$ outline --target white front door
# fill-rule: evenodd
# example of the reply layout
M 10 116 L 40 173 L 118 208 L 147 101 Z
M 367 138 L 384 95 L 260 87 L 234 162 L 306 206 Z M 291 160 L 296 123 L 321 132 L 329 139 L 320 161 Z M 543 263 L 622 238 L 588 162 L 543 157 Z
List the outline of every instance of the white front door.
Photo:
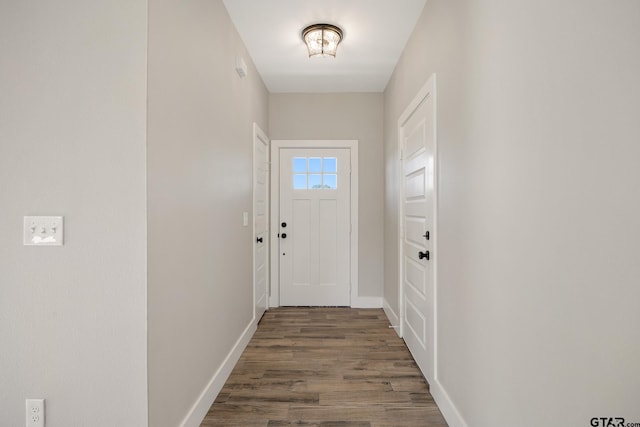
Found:
M 268 228 L 268 164 L 267 157 L 269 141 L 266 135 L 258 126 L 254 124 L 254 178 L 253 182 L 254 194 L 254 262 L 254 312 L 256 321 L 260 320 L 267 308 L 268 302 L 268 296 L 267 287 L 269 275 L 268 266 L 269 246 L 268 241 L 269 237 Z
M 403 115 L 399 122 L 399 135 L 402 157 L 402 231 L 401 236 L 402 270 L 402 334 L 414 358 L 429 382 L 434 379 L 435 353 L 435 286 L 434 255 L 435 197 L 435 154 L 434 79 L 430 78 L 429 82 Z
M 280 150 L 280 207 L 279 232 L 280 282 L 280 305 L 291 306 L 350 306 L 350 149 L 288 148 Z

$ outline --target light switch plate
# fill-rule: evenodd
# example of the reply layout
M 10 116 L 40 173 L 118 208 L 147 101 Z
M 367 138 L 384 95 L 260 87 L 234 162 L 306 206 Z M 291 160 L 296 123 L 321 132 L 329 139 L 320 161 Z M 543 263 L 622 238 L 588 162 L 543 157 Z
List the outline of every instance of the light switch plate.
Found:
M 64 233 L 63 227 L 64 223 L 62 216 L 25 216 L 24 221 L 23 244 L 31 246 L 60 246 L 64 243 L 63 239 Z

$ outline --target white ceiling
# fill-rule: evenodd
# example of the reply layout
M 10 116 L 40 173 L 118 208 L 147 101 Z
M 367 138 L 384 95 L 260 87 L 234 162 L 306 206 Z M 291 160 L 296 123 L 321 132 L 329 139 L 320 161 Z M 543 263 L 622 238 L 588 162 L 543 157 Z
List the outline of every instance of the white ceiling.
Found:
M 427 0 L 224 0 L 225 5 L 253 60 L 270 92 L 379 92 L 383 91 Z M 338 47 L 336 58 L 309 58 L 306 48 L 301 38 L 301 31 L 307 26 L 315 23 L 328 23 L 339 26 L 344 31 L 344 38 Z

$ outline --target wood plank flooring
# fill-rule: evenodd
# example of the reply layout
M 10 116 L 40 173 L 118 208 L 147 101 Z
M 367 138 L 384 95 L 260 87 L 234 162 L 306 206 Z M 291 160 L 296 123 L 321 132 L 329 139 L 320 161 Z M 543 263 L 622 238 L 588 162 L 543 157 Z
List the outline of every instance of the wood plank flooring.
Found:
M 428 386 L 404 343 L 388 325 L 388 320 L 381 309 L 320 308 L 278 308 L 267 311 L 255 334 L 200 427 L 281 427 L 288 426 L 349 427 L 447 427 L 446 423 L 429 392 Z

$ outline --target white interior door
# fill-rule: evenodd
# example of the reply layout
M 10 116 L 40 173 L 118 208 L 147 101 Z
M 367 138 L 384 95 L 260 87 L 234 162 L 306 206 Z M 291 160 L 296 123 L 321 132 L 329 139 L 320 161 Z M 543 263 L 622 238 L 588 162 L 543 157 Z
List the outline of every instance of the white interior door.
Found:
M 267 136 L 258 126 L 254 124 L 254 180 L 253 184 L 254 192 L 254 271 L 254 295 L 255 319 L 258 320 L 262 317 L 268 306 L 268 280 L 269 276 L 268 265 L 269 252 L 268 213 L 268 160 L 267 156 L 269 143 Z
M 402 203 L 401 264 L 402 278 L 402 334 L 412 354 L 428 381 L 434 379 L 435 365 L 435 285 L 434 252 L 435 200 L 435 122 L 434 83 L 432 78 L 425 88 L 403 115 L 399 123 L 399 134 L 402 156 L 402 174 L 403 180 Z
M 291 306 L 350 306 L 350 149 L 317 149 L 288 148 L 280 150 L 280 216 L 279 227 L 280 287 L 280 304 Z

